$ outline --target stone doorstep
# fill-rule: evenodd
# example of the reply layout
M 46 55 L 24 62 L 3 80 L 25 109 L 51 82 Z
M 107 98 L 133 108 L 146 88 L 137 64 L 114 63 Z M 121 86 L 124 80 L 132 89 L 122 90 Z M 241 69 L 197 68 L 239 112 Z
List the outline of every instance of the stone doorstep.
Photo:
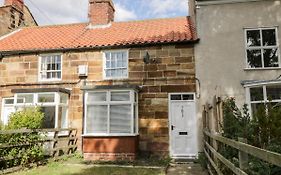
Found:
M 207 172 L 202 168 L 200 164 L 194 163 L 184 163 L 186 164 L 171 163 L 167 171 L 167 175 L 207 175 Z

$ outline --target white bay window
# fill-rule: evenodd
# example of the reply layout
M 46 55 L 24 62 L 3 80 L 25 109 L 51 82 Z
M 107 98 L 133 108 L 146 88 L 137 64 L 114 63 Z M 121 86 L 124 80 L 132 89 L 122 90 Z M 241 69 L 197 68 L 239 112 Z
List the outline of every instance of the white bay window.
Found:
M 128 135 L 137 134 L 138 130 L 137 129 L 138 122 L 137 111 L 137 96 L 135 90 L 114 90 L 110 91 L 109 90 L 105 91 L 90 91 L 86 92 L 86 97 L 85 120 L 85 132 L 84 130 L 85 135 Z
M 32 107 L 40 107 L 41 111 L 44 113 L 44 117 L 43 124 L 42 128 L 67 128 L 68 126 L 68 121 L 67 117 L 68 113 L 68 94 L 61 93 L 57 92 L 43 92 L 41 93 L 23 93 L 15 94 L 14 101 L 14 106 L 15 110 L 21 110 L 25 108 Z

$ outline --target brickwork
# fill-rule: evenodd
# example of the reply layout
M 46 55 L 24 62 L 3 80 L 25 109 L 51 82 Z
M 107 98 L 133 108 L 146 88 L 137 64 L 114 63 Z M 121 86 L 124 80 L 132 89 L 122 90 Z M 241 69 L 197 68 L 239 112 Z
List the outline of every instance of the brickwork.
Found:
M 109 23 L 114 21 L 114 6 L 112 0 L 91 0 L 89 1 L 90 5 L 89 10 L 89 15 L 90 23 L 93 25 L 104 25 L 109 24 Z
M 1 28 L 0 29 L 0 36 L 1 36 L 15 30 L 16 29 L 20 27 L 27 26 L 36 26 L 37 24 L 28 8 L 19 2 L 22 0 L 6 0 L 5 5 L 1 7 L 0 8 L 0 24 Z
M 13 96 L 10 89 L 25 88 L 39 88 L 54 87 L 71 88 L 71 93 L 69 107 L 69 126 L 74 127 L 79 129 L 79 136 L 82 131 L 83 111 L 83 94 L 80 89 L 84 81 L 79 81 L 77 70 L 78 65 L 88 65 L 89 69 L 89 74 L 87 80 L 87 84 L 92 85 L 116 85 L 125 84 L 138 85 L 142 88 L 139 93 L 139 148 L 142 152 L 146 152 L 159 155 L 164 155 L 168 154 L 169 140 L 168 115 L 168 93 L 177 92 L 195 92 L 195 79 L 194 56 L 194 50 L 193 45 L 178 45 L 162 46 L 158 46 L 137 48 L 129 48 L 129 78 L 121 80 L 107 81 L 103 80 L 103 56 L 102 51 L 98 50 L 83 52 L 68 52 L 63 54 L 63 68 L 62 81 L 56 82 L 38 82 L 38 65 L 39 55 L 25 55 L 5 57 L 0 60 L 0 98 Z M 147 51 L 151 57 L 149 65 L 144 63 L 143 58 Z M 81 143 L 81 138 L 78 142 Z M 0 101 L 2 104 L 2 98 Z
M 128 161 L 132 161 L 136 159 L 136 154 L 132 153 L 84 153 L 84 158 L 85 160 L 94 161 L 121 161 L 125 160 Z

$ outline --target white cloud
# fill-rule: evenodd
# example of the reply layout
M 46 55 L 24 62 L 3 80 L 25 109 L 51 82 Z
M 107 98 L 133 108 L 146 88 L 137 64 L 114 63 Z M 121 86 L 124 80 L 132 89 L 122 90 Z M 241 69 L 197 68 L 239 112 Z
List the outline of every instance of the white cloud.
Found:
M 26 5 L 28 6 L 39 25 L 60 24 L 74 23 L 81 22 L 88 22 L 87 14 L 88 16 L 88 0 L 25 0 Z M 175 16 L 179 13 L 184 14 L 188 9 L 187 0 L 123 0 L 114 0 L 116 12 L 115 17 L 115 21 L 123 21 L 139 19 L 148 18 L 168 17 Z M 0 4 L 3 4 L 4 0 L 0 0 Z
M 183 12 L 189 11 L 188 10 L 188 0 L 145 0 L 142 2 L 146 4 L 145 5 L 149 6 L 150 10 L 150 13 L 154 15 L 162 16 L 164 17 L 169 16 L 169 13 L 174 13 L 178 11 Z
M 137 18 L 137 16 L 134 11 L 129 11 L 131 10 L 126 9 L 126 7 L 118 3 L 116 3 L 115 6 L 116 13 L 115 16 L 115 20 L 118 21 L 125 21 L 132 20 Z

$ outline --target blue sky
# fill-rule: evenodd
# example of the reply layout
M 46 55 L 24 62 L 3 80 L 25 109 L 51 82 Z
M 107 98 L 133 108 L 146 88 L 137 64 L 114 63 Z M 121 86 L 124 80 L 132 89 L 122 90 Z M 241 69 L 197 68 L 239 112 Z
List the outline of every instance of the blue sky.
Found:
M 113 0 L 115 5 L 116 13 L 115 21 L 120 21 L 137 20 L 155 18 L 164 18 L 180 16 L 188 16 L 188 0 Z M 86 22 L 88 21 L 87 17 L 88 7 L 88 0 L 25 0 L 25 2 L 32 12 L 37 21 L 40 25 L 65 24 L 69 23 Z M 4 0 L 0 0 L 0 2 L 2 5 Z

